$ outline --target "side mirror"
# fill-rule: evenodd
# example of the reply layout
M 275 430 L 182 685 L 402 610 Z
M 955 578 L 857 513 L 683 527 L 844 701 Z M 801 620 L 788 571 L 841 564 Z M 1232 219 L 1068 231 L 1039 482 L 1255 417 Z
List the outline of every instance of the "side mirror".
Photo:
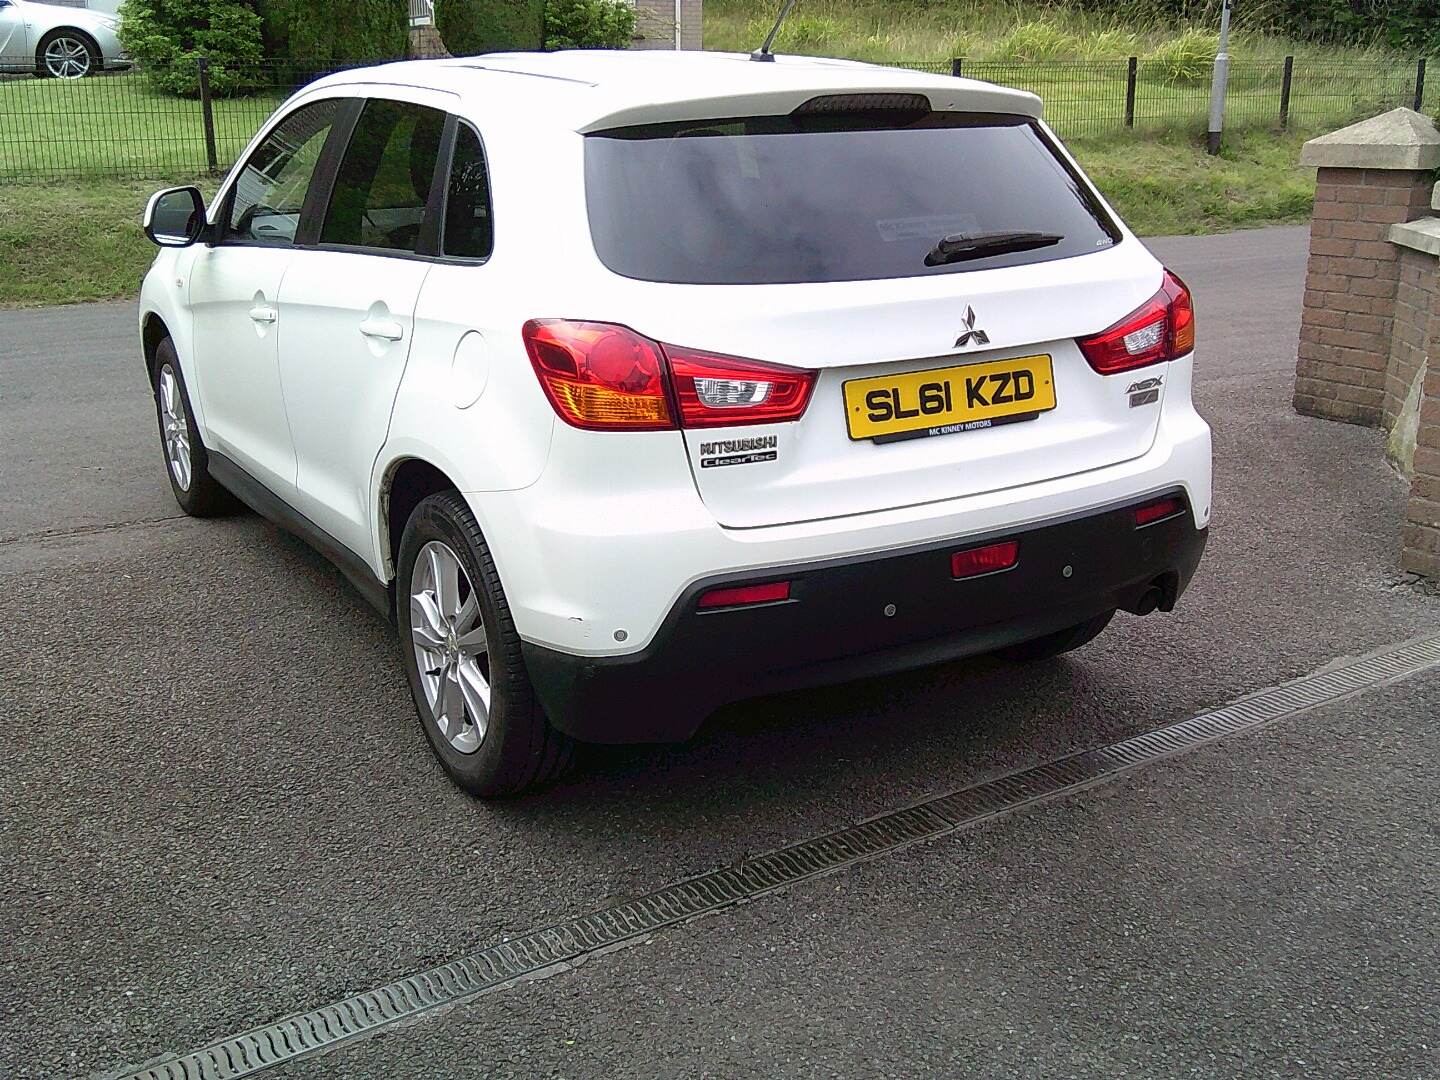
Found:
M 144 232 L 152 242 L 162 247 L 184 247 L 195 243 L 202 235 L 206 227 L 204 199 L 201 193 L 194 185 L 163 190 L 151 196 L 146 206 L 142 221 Z

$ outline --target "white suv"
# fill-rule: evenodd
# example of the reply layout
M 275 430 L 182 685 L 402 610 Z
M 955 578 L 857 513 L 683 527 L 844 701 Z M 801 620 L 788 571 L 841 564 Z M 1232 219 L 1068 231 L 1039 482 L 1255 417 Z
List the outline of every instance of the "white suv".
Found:
M 158 193 L 146 208 L 146 230 L 163 249 L 143 286 L 139 323 L 174 494 L 187 513 L 217 514 L 239 499 L 315 544 L 396 624 L 422 727 L 450 775 L 478 795 L 511 794 L 557 773 L 575 741 L 683 740 L 720 704 L 753 694 L 910 668 L 995 649 L 1024 660 L 1084 644 L 1120 609 L 1141 615 L 1172 608 L 1200 560 L 1210 513 L 1210 431 L 1190 403 L 1194 318 L 1189 293 L 1118 220 L 1045 125 L 1035 96 L 986 84 L 838 61 L 700 54 L 582 52 L 403 63 L 333 75 L 302 89 L 264 125 L 207 209 L 193 187 Z

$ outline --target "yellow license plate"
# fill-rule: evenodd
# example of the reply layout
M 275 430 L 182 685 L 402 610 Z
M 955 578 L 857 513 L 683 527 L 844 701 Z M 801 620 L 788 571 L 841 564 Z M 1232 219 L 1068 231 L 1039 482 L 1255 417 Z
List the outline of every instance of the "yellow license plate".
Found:
M 946 434 L 1033 419 L 1056 406 L 1051 357 L 1047 354 L 849 381 L 843 385 L 848 430 L 851 440 L 869 439 L 882 442 Z

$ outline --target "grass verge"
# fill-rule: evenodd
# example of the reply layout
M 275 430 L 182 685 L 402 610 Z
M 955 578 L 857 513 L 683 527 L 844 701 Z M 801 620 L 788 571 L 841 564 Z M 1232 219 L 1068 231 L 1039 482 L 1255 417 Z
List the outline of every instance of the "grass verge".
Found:
M 1141 20 L 1104 10 L 1102 4 L 1048 3 L 1038 0 L 807 0 L 790 14 L 776 43 L 776 51 L 848 57 L 878 62 L 947 60 L 956 56 L 995 61 L 1023 60 L 1106 59 L 1134 54 L 1173 61 L 1176 49 L 1213 54 L 1217 13 L 1196 4 L 1197 18 L 1185 19 L 1157 13 Z M 1233 55 L 1253 60 L 1277 60 L 1290 53 L 1298 59 L 1364 61 L 1389 59 L 1391 54 L 1379 46 L 1341 47 L 1297 40 L 1266 30 L 1263 5 L 1249 4 L 1239 14 L 1230 44 Z M 779 5 L 772 0 L 705 0 L 704 39 L 706 49 L 749 52 L 758 46 L 773 23 Z
M 134 297 L 141 280 L 156 251 L 140 229 L 140 216 L 146 197 L 164 184 L 158 181 L 97 179 L 47 183 L 7 182 L 0 186 L 0 295 L 0 306 L 29 306 Z M 207 178 L 201 189 L 212 191 L 216 184 Z M 165 183 L 184 183 L 182 178 Z
M 1209 157 L 1198 139 L 1177 134 L 1142 140 L 1120 138 L 1072 141 L 1069 146 L 1093 180 L 1130 227 L 1140 235 L 1203 234 L 1264 225 L 1307 222 L 1314 206 L 1315 170 L 1297 165 L 1304 137 L 1251 132 L 1226 137 L 1220 156 Z

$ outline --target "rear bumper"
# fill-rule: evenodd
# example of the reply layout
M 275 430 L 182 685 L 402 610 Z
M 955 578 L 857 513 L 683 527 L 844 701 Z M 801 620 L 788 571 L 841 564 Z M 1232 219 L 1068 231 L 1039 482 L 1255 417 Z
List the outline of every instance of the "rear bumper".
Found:
M 673 606 L 649 644 L 638 652 L 617 656 L 579 656 L 526 641 L 525 659 L 540 699 L 555 726 L 581 740 L 612 743 L 677 741 L 689 737 L 709 713 L 724 703 L 760 694 L 900 671 L 985 652 L 1060 630 L 1113 609 L 1140 610 L 1149 589 L 1161 588 L 1161 610 L 1170 610 L 1190 581 L 1206 543 L 1207 531 L 1197 527 L 1192 510 L 1137 529 L 1129 503 L 1106 510 L 989 534 L 932 542 L 920 547 L 711 577 L 691 585 Z M 976 578 L 953 580 L 949 554 L 958 549 L 1011 538 L 1019 542 L 1019 563 L 1009 570 Z M 697 612 L 698 595 L 717 587 L 779 580 L 791 581 L 790 600 L 753 607 Z

